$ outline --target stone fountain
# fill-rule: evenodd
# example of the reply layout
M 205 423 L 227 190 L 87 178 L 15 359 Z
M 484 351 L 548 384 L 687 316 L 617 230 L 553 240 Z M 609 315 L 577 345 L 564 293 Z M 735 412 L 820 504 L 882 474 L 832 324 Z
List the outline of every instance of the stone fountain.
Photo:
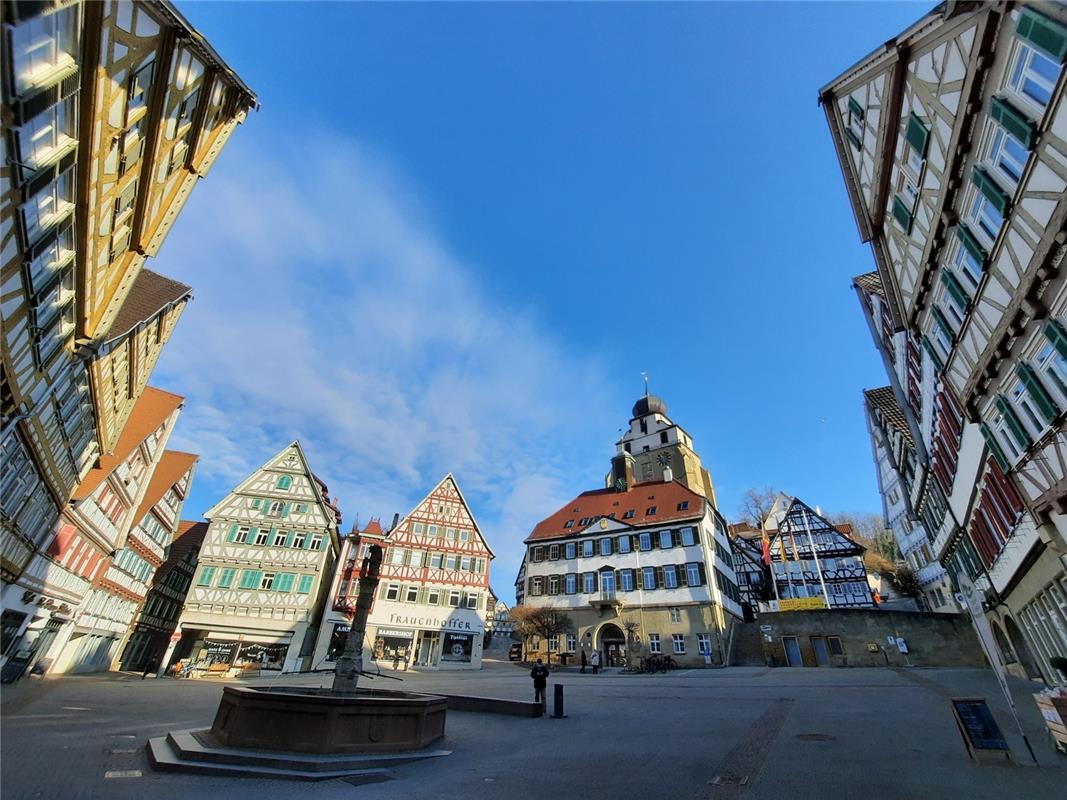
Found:
M 154 768 L 164 769 L 291 778 L 323 779 L 343 776 L 379 780 L 390 778 L 389 766 L 417 759 L 446 755 L 450 752 L 426 749 L 444 735 L 448 700 L 437 696 L 398 691 L 359 689 L 359 679 L 363 674 L 363 647 L 368 613 L 380 579 L 382 549 L 373 544 L 361 567 L 357 607 L 343 651 L 337 662 L 332 688 L 288 687 L 226 687 L 211 729 L 173 733 L 149 741 L 149 756 Z

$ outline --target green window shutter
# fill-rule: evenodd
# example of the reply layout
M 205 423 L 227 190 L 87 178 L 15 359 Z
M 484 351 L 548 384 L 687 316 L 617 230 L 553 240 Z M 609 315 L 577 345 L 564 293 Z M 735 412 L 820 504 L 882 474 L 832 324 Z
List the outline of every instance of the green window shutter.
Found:
M 980 426 L 981 431 L 990 452 L 1002 470 L 1006 472 L 1011 467 L 1000 445 L 991 429 L 983 422 Z
M 238 523 L 231 524 L 231 528 L 227 537 L 227 542 L 234 542 L 235 538 L 238 527 Z
M 1067 359 L 1067 331 L 1056 319 L 1050 319 L 1046 321 L 1044 329 L 1045 335 L 1061 357 Z
M 893 216 L 901 226 L 905 233 L 910 234 L 912 228 L 913 218 L 911 210 L 905 202 L 899 196 L 894 196 L 892 211 Z
M 208 566 L 202 568 L 197 584 L 199 586 L 210 586 L 213 582 L 216 569 L 215 567 Z
M 865 116 L 865 112 L 862 106 L 851 96 L 848 99 L 848 109 L 851 114 L 857 116 L 862 120 Z
M 979 190 L 994 207 L 999 211 L 1002 216 L 1006 215 L 1010 202 L 1010 198 L 989 175 L 983 167 L 975 167 L 972 177 L 973 181 Z
M 261 504 L 261 500 L 258 498 L 254 498 L 252 502 L 252 507 L 255 508 L 260 508 Z
M 1003 396 L 998 395 L 995 400 L 995 404 L 998 410 L 1003 416 L 1007 425 L 1018 445 L 1023 450 L 1028 449 L 1032 442 L 1029 434 L 1022 424 L 1014 410 Z
M 1018 110 L 1007 100 L 997 97 L 993 97 L 990 102 L 989 115 L 1003 128 L 1029 150 L 1033 148 L 1035 133 L 1035 128 L 1033 124 L 1023 113 Z
M 961 223 L 956 226 L 956 234 L 960 241 L 962 246 L 967 249 L 974 258 L 979 262 L 984 270 L 987 262 L 987 253 L 965 224 Z
M 926 152 L 929 140 L 929 128 L 913 113 L 910 114 L 906 133 L 906 141 L 922 158 L 926 158 Z
M 946 268 L 942 268 L 941 273 L 941 279 L 947 290 L 960 307 L 964 309 L 969 308 L 970 303 L 970 299 L 960 283 L 954 274 Z
M 281 514 L 282 518 L 286 518 L 290 510 L 292 503 L 286 501 L 283 505 Z
M 955 333 L 939 308 L 934 305 L 931 309 L 933 316 L 936 322 L 949 339 L 955 340 Z
M 385 600 L 386 594 L 388 590 L 388 585 L 382 582 L 381 587 L 379 594 L 379 599 Z M 309 576 L 302 576 L 301 581 L 301 585 L 303 582 L 303 578 Z
M 1056 418 L 1060 411 L 1056 403 L 1044 387 L 1035 371 L 1027 362 L 1017 362 L 1016 371 L 1026 388 L 1027 392 L 1031 396 L 1045 418 L 1046 422 L 1050 422 Z
M 1028 7 L 1021 10 L 1016 32 L 1017 36 L 1060 63 L 1064 62 L 1067 57 L 1067 27 L 1042 15 Z
M 852 129 L 845 127 L 845 136 L 856 149 L 862 149 L 862 144 L 861 140 Z
M 302 594 L 310 594 L 313 582 L 313 575 L 301 575 L 298 585 L 297 593 Z M 384 599 L 384 586 L 383 588 L 382 596 Z
M 275 584 L 275 590 L 282 593 L 286 593 L 291 592 L 295 575 L 292 573 L 282 573 L 277 576 Z
M 295 536 L 295 531 L 290 531 L 287 536 L 284 546 L 287 547 L 291 547 Z
M 924 336 L 922 340 L 923 344 L 935 366 L 935 370 L 938 374 L 943 371 L 944 365 L 939 354 L 929 339 L 930 338 Z

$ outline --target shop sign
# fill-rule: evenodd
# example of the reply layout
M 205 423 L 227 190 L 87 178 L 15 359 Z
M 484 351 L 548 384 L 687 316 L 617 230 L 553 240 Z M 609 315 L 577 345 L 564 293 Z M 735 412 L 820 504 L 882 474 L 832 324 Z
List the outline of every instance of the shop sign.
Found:
M 449 632 L 444 632 L 443 645 L 440 661 L 444 662 L 463 663 L 470 663 L 473 646 L 473 635 Z
M 376 632 L 376 636 L 383 637 L 409 639 L 413 639 L 413 631 L 407 630 L 391 629 L 379 628 Z
M 400 614 L 390 613 L 388 621 L 393 624 L 410 625 L 421 628 L 449 630 L 480 630 L 479 620 L 475 619 L 475 627 L 472 628 L 471 621 L 453 617 L 443 619 L 430 616 L 423 617 L 417 616 L 408 616 Z
M 826 608 L 825 600 L 820 597 L 809 597 L 805 598 L 783 599 L 779 601 L 779 607 L 780 611 L 816 610 Z

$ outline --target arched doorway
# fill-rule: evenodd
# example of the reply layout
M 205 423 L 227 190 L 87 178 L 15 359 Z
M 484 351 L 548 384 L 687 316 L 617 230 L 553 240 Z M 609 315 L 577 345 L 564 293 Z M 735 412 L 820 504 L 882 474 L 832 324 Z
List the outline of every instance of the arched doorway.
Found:
M 991 626 L 992 630 L 1003 661 L 1006 666 L 1014 663 L 1018 660 L 1011 645 L 997 621 L 992 621 Z
M 1006 633 L 1014 651 L 1028 678 L 1042 678 L 1042 675 L 1033 658 L 1026 641 L 1013 619 L 1005 614 L 1004 619 Z
M 603 665 L 608 666 L 625 666 L 626 650 L 626 640 L 622 630 L 616 625 L 612 623 L 606 623 L 600 629 L 597 636 L 596 648 L 601 651 Z

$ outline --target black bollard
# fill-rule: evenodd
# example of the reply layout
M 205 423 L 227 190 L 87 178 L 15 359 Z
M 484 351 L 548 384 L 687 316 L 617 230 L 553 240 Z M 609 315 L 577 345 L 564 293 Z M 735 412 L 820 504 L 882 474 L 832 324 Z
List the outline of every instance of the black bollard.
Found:
M 564 712 L 564 687 L 560 684 L 554 684 L 554 711 L 552 718 L 556 719 L 565 718 L 566 716 Z

